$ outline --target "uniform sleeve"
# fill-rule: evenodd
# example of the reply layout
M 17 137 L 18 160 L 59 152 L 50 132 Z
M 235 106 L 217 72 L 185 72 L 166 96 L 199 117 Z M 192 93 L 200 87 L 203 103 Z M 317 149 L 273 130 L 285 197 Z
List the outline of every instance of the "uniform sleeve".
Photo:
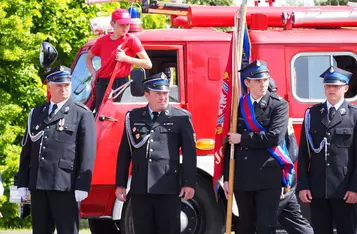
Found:
M 350 143 L 354 145 L 352 155 L 353 153 L 354 161 L 354 171 L 352 175 L 352 180 L 350 182 L 348 190 L 349 191 L 357 192 L 357 149 L 356 151 L 357 143 L 357 127 L 356 125 L 354 129 L 353 142 L 355 143 Z
M 308 190 L 310 189 L 308 179 L 308 172 L 310 161 L 310 157 L 309 155 L 307 141 L 305 131 L 305 118 L 302 125 L 300 140 L 299 150 L 298 157 L 298 180 L 297 189 L 300 190 Z
M 130 49 L 134 51 L 135 53 L 136 54 L 142 51 L 143 49 L 144 51 L 144 49 L 140 40 L 134 35 L 132 35 L 132 37 L 130 45 Z
M 124 121 L 124 125 L 122 137 L 117 157 L 116 176 L 116 187 L 122 187 L 126 188 L 127 186 L 128 177 L 129 171 L 129 166 L 132 158 L 126 129 L 125 123 Z
M 272 111 L 271 122 L 269 127 L 266 132 L 245 132 L 241 133 L 242 135 L 240 145 L 249 148 L 269 148 L 277 145 L 284 140 L 285 134 L 287 132 L 288 122 L 288 103 L 285 101 L 281 101 L 279 105 Z
M 91 183 L 96 152 L 96 136 L 95 123 L 92 111 L 86 111 L 82 117 L 79 124 L 78 139 L 77 147 L 78 153 L 77 158 L 78 156 L 78 163 L 75 186 L 75 190 L 89 191 Z
M 21 153 L 20 158 L 20 162 L 18 176 L 18 185 L 17 183 L 18 188 L 23 187 L 28 187 L 29 185 L 29 171 L 30 167 L 31 151 L 31 141 L 32 140 L 28 139 L 28 127 L 27 127 L 22 141 L 23 144 Z
M 229 143 L 225 143 L 224 146 L 224 155 L 223 159 L 224 157 L 223 168 L 223 178 L 224 182 L 227 181 L 229 181 L 229 172 L 230 156 L 230 145 Z
M 182 187 L 188 187 L 195 188 L 196 180 L 197 157 L 196 152 L 195 134 L 193 126 L 191 120 L 191 116 L 185 116 L 183 124 L 181 128 L 181 145 L 183 158 L 182 169 Z

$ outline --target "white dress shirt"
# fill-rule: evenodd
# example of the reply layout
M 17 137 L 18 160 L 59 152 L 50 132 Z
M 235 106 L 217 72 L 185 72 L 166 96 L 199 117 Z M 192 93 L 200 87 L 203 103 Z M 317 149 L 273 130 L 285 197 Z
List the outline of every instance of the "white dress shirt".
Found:
M 344 99 L 341 99 L 339 102 L 334 105 L 331 104 L 327 101 L 326 100 L 328 115 L 331 107 L 335 107 L 336 112 L 337 111 L 344 101 Z
M 154 116 L 153 113 L 154 112 L 150 107 L 150 105 L 148 105 L 149 112 L 151 117 L 152 120 Z M 158 112 L 158 116 L 159 116 L 161 112 Z
M 262 98 L 261 96 L 259 99 L 255 100 L 250 93 L 250 99 L 252 104 L 254 105 L 254 101 L 255 102 L 259 103 Z
M 67 101 L 68 99 L 69 98 L 65 99 L 65 100 L 58 103 L 54 103 L 51 98 L 50 103 L 48 114 L 50 114 L 52 111 L 53 105 L 56 104 L 57 104 L 57 109 L 56 109 L 54 114 L 58 114 L 57 113 Z

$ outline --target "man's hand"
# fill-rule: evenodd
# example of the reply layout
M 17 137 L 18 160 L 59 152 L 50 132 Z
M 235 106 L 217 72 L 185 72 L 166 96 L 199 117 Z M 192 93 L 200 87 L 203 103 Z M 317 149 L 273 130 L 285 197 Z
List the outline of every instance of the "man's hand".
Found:
M 116 61 L 121 62 L 127 62 L 127 60 L 129 56 L 127 56 L 125 52 L 129 49 L 128 48 L 122 49 L 122 45 L 121 45 L 117 48 L 116 59 L 115 57 Z
M 183 187 L 182 186 L 181 191 L 179 195 L 179 197 L 182 197 L 184 194 L 184 200 L 187 200 L 192 199 L 195 193 L 195 190 L 193 188 L 189 187 Z
M 282 187 L 280 197 L 281 200 L 285 198 L 284 191 L 284 187 Z
M 231 144 L 239 144 L 241 141 L 241 134 L 237 133 L 233 133 L 229 132 L 228 135 L 228 142 Z
M 311 191 L 309 190 L 301 190 L 299 193 L 299 197 L 302 202 L 305 203 L 311 203 L 312 198 Z
M 117 187 L 115 193 L 116 197 L 119 201 L 126 202 L 126 196 L 127 196 L 126 192 L 126 188 L 122 187 Z
M 30 195 L 30 190 L 29 192 L 28 188 L 24 187 L 19 187 L 21 188 L 18 188 L 19 193 L 23 201 L 27 201 L 28 200 Z
M 229 194 L 231 194 L 231 191 L 229 186 L 229 182 L 227 180 L 226 182 L 225 180 L 224 185 L 223 187 L 226 198 L 228 198 Z
M 75 198 L 77 202 L 80 202 L 88 197 L 88 192 L 79 190 L 75 190 Z
M 344 197 L 345 202 L 348 203 L 353 204 L 357 203 L 357 194 L 356 192 L 348 191 L 347 191 Z

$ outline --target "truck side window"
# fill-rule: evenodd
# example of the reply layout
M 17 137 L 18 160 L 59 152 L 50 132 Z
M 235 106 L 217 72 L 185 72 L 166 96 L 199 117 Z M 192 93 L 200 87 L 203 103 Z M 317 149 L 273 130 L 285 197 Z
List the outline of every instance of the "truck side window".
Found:
M 178 52 L 175 50 L 146 50 L 152 62 L 152 69 L 146 71 L 146 78 L 152 75 L 160 72 L 164 72 L 168 76 L 170 83 L 169 102 L 180 102 L 178 77 L 177 62 Z M 144 96 L 140 97 L 135 97 L 131 95 L 129 87 L 124 92 L 120 101 L 122 103 L 146 103 L 147 101 Z
M 76 102 L 86 103 L 91 95 L 92 89 L 91 82 L 91 78 L 92 78 L 85 64 L 85 59 L 88 53 L 84 53 L 80 55 L 80 56 L 72 72 L 72 93 L 71 98 Z M 96 70 L 97 70 L 101 67 L 101 62 L 100 58 L 96 56 L 93 60 L 93 65 Z
M 346 94 L 346 98 L 352 98 L 356 96 L 357 92 L 357 55 L 349 52 L 338 53 L 332 52 L 334 53 L 303 53 L 295 55 L 292 60 L 291 69 L 291 84 L 293 96 L 298 100 L 302 102 L 318 102 L 325 99 L 324 90 L 320 76 L 328 67 L 332 65 L 337 67 L 354 73 L 350 81 L 350 88 Z

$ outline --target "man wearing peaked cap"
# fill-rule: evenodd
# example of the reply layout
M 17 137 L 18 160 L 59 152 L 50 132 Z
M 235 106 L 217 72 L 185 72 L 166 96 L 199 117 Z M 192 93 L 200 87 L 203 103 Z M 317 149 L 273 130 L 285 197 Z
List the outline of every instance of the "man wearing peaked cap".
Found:
M 18 177 L 18 188 L 23 201 L 31 199 L 32 213 L 33 234 L 54 233 L 55 226 L 58 234 L 79 234 L 79 203 L 89 195 L 93 167 L 96 149 L 95 126 L 92 112 L 82 104 L 72 102 L 70 98 L 72 77 L 68 68 L 61 66 L 52 70 L 46 75 L 48 90 L 51 96 L 50 101 L 37 106 L 31 110 L 28 119 L 26 131 L 23 138 Z
M 161 72 L 150 77 L 143 81 L 148 105 L 144 107 L 131 110 L 126 114 L 124 130 L 118 154 L 116 177 L 116 196 L 118 200 L 125 202 L 129 166 L 132 161 L 132 177 L 130 189 L 135 234 L 180 234 L 180 227 L 181 197 L 186 200 L 190 199 L 194 196 L 196 180 L 196 158 L 195 135 L 191 120 L 191 115 L 188 111 L 169 105 L 169 83 L 165 74 Z M 180 166 L 180 148 L 183 156 L 182 166 Z
M 275 228 L 277 223 L 278 209 L 283 182 L 282 173 L 282 168 L 287 169 L 292 169 L 292 164 L 281 164 L 282 159 L 277 156 L 272 148 L 282 148 L 288 125 L 288 103 L 276 94 L 268 91 L 270 74 L 266 62 L 260 60 L 256 60 L 244 68 L 240 71 L 244 78 L 244 83 L 249 89 L 249 93 L 241 98 L 238 109 L 238 124 L 237 133 L 232 132 L 228 133 L 228 142 L 235 145 L 235 160 L 234 191 L 230 190 L 228 181 L 229 175 L 229 149 L 228 144 L 226 147 L 224 163 L 224 189 L 227 196 L 230 192 L 234 192 L 238 207 L 240 216 L 240 221 L 238 227 L 236 227 L 236 233 L 243 234 L 253 234 L 257 231 L 261 234 L 268 234 L 275 233 Z M 288 158 L 286 152 L 281 150 L 280 154 L 285 157 Z M 249 118 L 255 120 L 254 126 L 248 121 Z M 283 185 L 288 189 L 289 185 Z
M 310 203 L 311 211 L 311 218 L 315 234 L 333 234 L 333 224 L 335 224 L 338 234 L 355 234 L 357 230 L 357 225 L 355 217 L 355 205 L 357 201 L 357 143 L 356 139 L 357 133 L 357 108 L 346 101 L 344 96 L 348 89 L 348 84 L 352 74 L 336 67 L 330 67 L 322 75 L 326 99 L 326 101 L 315 105 L 306 110 L 305 116 L 301 133 L 298 161 L 298 184 L 299 196 L 302 202 L 306 203 Z

